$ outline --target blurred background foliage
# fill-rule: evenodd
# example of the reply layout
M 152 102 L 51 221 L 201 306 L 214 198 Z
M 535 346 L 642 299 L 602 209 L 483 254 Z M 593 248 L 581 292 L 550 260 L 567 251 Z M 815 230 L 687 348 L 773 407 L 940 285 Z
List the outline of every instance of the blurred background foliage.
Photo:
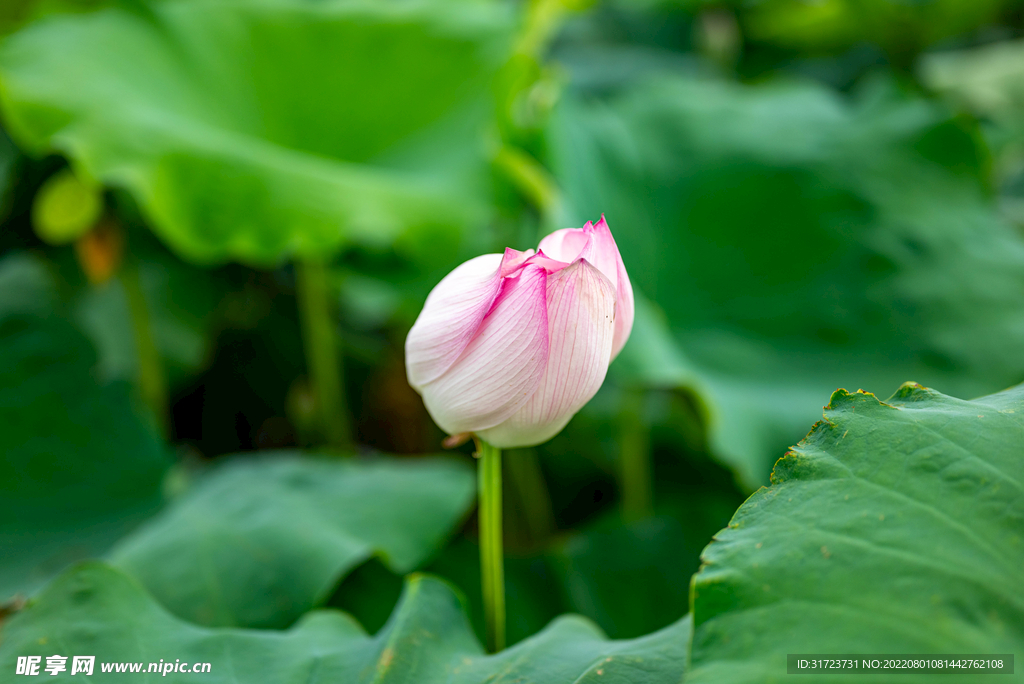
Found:
M 135 576 L 170 611 L 204 625 L 287 626 L 312 605 L 342 606 L 372 632 L 384 624 L 402 590 L 401 574 L 420 567 L 460 586 L 480 629 L 476 536 L 466 478 L 470 447 L 431 461 L 443 438 L 404 379 L 404 338 L 430 288 L 459 262 L 483 252 L 532 247 L 544 233 L 606 214 L 640 299 L 633 336 L 597 397 L 550 444 L 506 456 L 509 641 L 523 640 L 565 611 L 590 616 L 610 637 L 637 637 L 684 616 L 701 549 L 821 415 L 822 405 L 838 386 L 889 395 L 910 379 L 967 400 L 1024 381 L 1024 5 L 1015 0 L 595 0 L 388 0 L 21 0 L 0 9 L 0 413 L 0 592 L 28 594 L 75 558 L 105 556 Z M 398 505 L 377 528 L 381 502 L 368 495 L 334 514 L 331 498 L 378 486 Z M 418 495 L 406 480 L 378 482 L 394 459 L 425 469 Z M 330 467 L 275 452 L 324 449 L 357 455 Z M 259 539 L 267 554 L 228 553 L 233 539 Z M 221 580 L 179 584 L 197 562 Z M 280 586 L 308 561 L 298 587 Z M 195 546 L 178 566 L 161 559 Z

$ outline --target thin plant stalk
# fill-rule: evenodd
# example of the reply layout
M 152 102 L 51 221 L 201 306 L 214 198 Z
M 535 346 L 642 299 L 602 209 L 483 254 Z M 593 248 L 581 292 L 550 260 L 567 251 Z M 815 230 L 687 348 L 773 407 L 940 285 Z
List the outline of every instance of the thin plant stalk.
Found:
M 501 651 L 505 646 L 505 597 L 503 557 L 502 504 L 502 474 L 501 451 L 482 440 L 477 440 L 478 468 L 478 494 L 479 500 L 478 513 L 481 562 L 481 581 L 488 651 L 493 652 Z
M 296 263 L 297 291 L 302 333 L 310 383 L 315 401 L 320 433 L 330 446 L 340 450 L 347 450 L 351 444 L 351 439 L 346 400 L 343 388 L 343 370 L 339 346 L 334 324 L 335 314 L 327 267 L 322 263 L 310 260 Z
M 150 313 L 142 285 L 139 266 L 135 259 L 128 258 L 120 272 L 120 279 L 125 292 L 132 324 L 138 362 L 138 385 L 142 398 L 152 412 L 162 434 L 166 436 L 168 428 L 168 411 L 167 382 L 152 328 Z
M 623 520 L 633 522 L 653 516 L 653 491 L 650 449 L 650 430 L 643 417 L 644 391 L 639 388 L 630 388 L 626 390 L 620 417 L 620 488 Z

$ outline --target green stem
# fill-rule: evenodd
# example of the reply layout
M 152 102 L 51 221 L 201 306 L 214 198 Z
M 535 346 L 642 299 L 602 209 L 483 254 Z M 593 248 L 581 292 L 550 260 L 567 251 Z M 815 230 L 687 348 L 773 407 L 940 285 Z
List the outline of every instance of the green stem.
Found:
M 505 601 L 503 557 L 502 510 L 502 478 L 501 451 L 482 440 L 478 440 L 478 454 L 479 502 L 478 511 L 481 560 L 481 580 L 488 650 L 492 652 L 501 651 L 505 645 Z
M 626 389 L 621 416 L 620 445 L 620 484 L 623 519 L 629 523 L 653 516 L 652 474 L 651 469 L 649 429 L 644 420 L 643 415 L 644 391 L 638 388 Z
M 343 450 L 349 449 L 351 441 L 347 407 L 343 387 L 343 373 L 338 342 L 334 329 L 334 309 L 329 285 L 328 270 L 324 264 L 316 261 L 301 261 L 296 264 L 297 292 L 304 345 L 311 387 L 315 398 L 320 432 L 330 446 Z
M 162 434 L 166 436 L 168 428 L 168 406 L 166 378 L 152 329 L 150 315 L 142 285 L 138 263 L 129 257 L 121 270 L 120 277 L 125 292 L 134 334 L 138 364 L 138 386 L 143 399 L 150 408 Z

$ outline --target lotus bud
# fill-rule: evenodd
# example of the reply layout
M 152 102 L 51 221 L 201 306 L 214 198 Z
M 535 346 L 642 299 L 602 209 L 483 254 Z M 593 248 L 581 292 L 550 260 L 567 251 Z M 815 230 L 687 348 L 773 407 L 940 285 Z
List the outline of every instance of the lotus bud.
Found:
M 630 282 L 614 239 L 603 216 L 597 224 L 588 223 L 581 229 L 561 229 L 543 238 L 537 251 L 506 249 L 504 254 L 488 254 L 466 261 L 451 272 L 431 291 L 406 341 L 406 365 L 409 382 L 422 396 L 428 411 L 437 424 L 450 435 L 472 433 L 499 449 L 539 445 L 557 434 L 601 387 L 609 365 L 629 338 L 634 316 L 634 300 Z

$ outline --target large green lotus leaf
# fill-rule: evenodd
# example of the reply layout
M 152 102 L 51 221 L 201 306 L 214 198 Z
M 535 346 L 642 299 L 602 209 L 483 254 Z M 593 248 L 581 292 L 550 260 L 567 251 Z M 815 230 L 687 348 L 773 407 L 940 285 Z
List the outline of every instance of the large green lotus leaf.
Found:
M 817 416 L 821 397 L 839 387 L 895 386 L 909 379 L 946 387 L 960 396 L 980 396 L 1024 379 L 1024 317 L 1019 306 L 1024 287 L 1024 239 L 998 217 L 982 183 L 984 154 L 974 136 L 940 107 L 876 86 L 851 104 L 820 87 L 803 84 L 738 85 L 708 80 L 666 78 L 601 98 L 567 97 L 556 114 L 550 134 L 552 166 L 580 222 L 605 212 L 635 286 L 658 306 L 638 308 L 637 328 L 622 357 L 645 383 L 683 386 L 703 397 L 711 451 L 730 464 L 749 488 L 766 481 L 771 464 Z M 667 362 L 636 361 L 631 344 Z
M 171 612 L 195 623 L 220 626 L 285 627 L 329 595 L 341 576 L 373 555 L 379 555 L 390 568 L 399 573 L 409 572 L 428 559 L 467 512 L 473 500 L 475 479 L 472 468 L 464 463 L 447 459 L 356 460 L 304 458 L 288 453 L 229 461 L 202 477 L 192 489 L 133 535 L 120 542 L 111 554 L 112 562 L 135 577 Z
M 0 643 L 0 666 L 13 673 L 18 655 L 68 655 L 95 655 L 95 682 L 123 680 L 125 673 L 102 673 L 102 662 L 143 662 L 176 661 L 210 663 L 210 672 L 198 675 L 210 683 L 259 682 L 270 684 L 317 681 L 353 684 L 384 682 L 415 684 L 476 684 L 494 682 L 647 684 L 676 684 L 682 679 L 691 631 L 686 618 L 660 632 L 630 641 L 608 641 L 590 621 L 574 616 L 561 617 L 537 635 L 497 655 L 484 655 L 470 628 L 459 599 L 446 583 L 422 574 L 411 576 L 390 619 L 376 636 L 368 636 L 350 616 L 336 611 L 314 611 L 288 631 L 253 631 L 230 628 L 211 629 L 184 623 L 166 613 L 131 580 L 107 566 L 90 562 L 59 577 L 36 601 L 5 624 Z M 160 681 L 175 682 L 194 681 L 195 673 L 170 673 Z M 67 676 L 70 669 L 52 681 L 77 681 Z
M 24 254 L 12 254 L 0 261 L 0 549 L 0 601 L 16 593 L 29 594 L 72 561 L 106 552 L 116 541 L 162 504 L 161 483 L 170 461 L 155 431 L 136 410 L 125 383 L 98 384 L 92 375 L 97 356 L 83 335 L 54 313 L 55 290 L 43 264 Z
M 0 32 L 5 33 L 17 27 L 26 17 L 30 13 L 34 6 L 38 4 L 37 0 L 9 0 L 0 7 Z
M 961 401 L 908 382 L 886 403 L 868 393 L 835 392 L 821 422 L 775 466 L 771 486 L 755 493 L 703 553 L 704 566 L 693 582 L 693 676 L 687 682 L 724 684 L 786 682 L 786 653 L 1021 653 L 1024 649 L 1024 459 L 1024 385 L 974 401 Z M 842 675 L 814 681 L 877 681 L 879 677 Z M 992 677 L 957 673 L 956 682 L 988 681 Z M 899 682 L 934 681 L 935 675 L 901 676 Z
M 318 257 L 351 241 L 379 246 L 411 233 L 445 236 L 481 217 L 486 208 L 486 172 L 482 142 L 489 116 L 488 82 L 501 62 L 511 24 L 509 13 L 495 4 L 460 2 L 389 3 L 274 0 L 215 0 L 198 2 L 156 2 L 40 19 L 0 44 L 0 97 L 12 135 L 31 152 L 57 151 L 69 156 L 80 172 L 111 186 L 126 188 L 135 196 L 156 230 L 175 250 L 192 259 L 273 263 L 293 254 Z
M 6 0 L 0 7 L 0 34 L 5 34 L 19 27 L 36 16 L 40 16 L 54 12 L 84 11 L 106 3 L 106 0 Z

